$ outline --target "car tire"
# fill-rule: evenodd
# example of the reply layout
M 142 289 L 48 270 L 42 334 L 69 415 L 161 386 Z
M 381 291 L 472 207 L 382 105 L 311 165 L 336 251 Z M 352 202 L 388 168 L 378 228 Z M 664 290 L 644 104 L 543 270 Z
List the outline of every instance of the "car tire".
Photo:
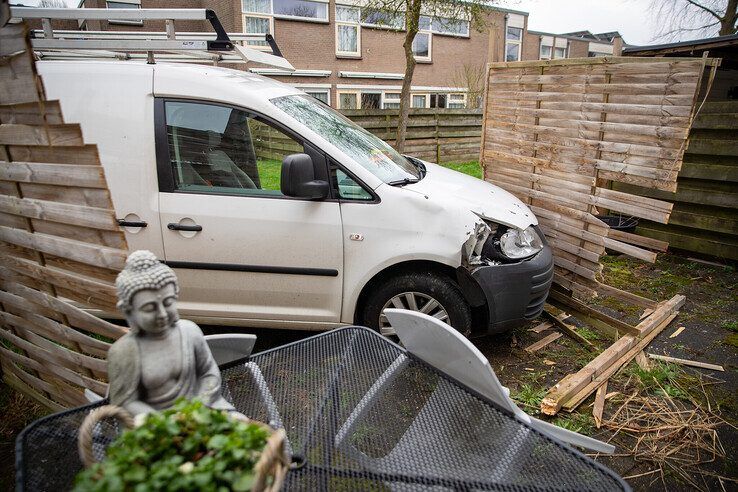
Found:
M 470 307 L 456 283 L 448 277 L 430 272 L 410 272 L 386 279 L 373 289 L 366 298 L 359 320 L 361 324 L 388 336 L 393 336 L 394 332 L 381 314 L 385 307 L 393 307 L 417 310 L 436 317 L 447 323 L 464 335 L 471 333 L 472 323 L 472 315 Z

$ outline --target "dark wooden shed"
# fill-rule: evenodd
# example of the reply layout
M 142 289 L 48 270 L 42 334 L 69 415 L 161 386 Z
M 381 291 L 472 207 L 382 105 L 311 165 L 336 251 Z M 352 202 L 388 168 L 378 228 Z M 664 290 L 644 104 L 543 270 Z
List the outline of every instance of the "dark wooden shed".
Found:
M 738 34 L 691 41 L 639 47 L 629 47 L 623 50 L 623 56 L 650 57 L 702 57 L 721 58 L 722 62 L 705 97 L 707 85 L 703 86 L 697 108 L 705 100 L 691 128 L 689 143 L 679 175 L 677 194 L 622 185 L 622 189 L 646 196 L 672 201 L 675 205 L 668 226 L 643 220 L 637 229 L 640 234 L 670 242 L 671 247 L 732 260 L 738 260 L 738 134 Z

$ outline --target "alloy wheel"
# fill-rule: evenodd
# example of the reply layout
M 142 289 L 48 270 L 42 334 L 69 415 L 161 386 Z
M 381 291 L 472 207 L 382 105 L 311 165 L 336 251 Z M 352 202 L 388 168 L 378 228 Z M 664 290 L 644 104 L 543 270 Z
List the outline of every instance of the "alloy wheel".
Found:
M 388 308 L 393 308 L 402 309 L 420 312 L 436 318 L 449 324 L 449 315 L 445 308 L 435 299 L 429 295 L 418 292 L 403 292 L 391 298 L 383 307 L 379 319 L 380 333 L 385 336 L 392 336 L 397 335 L 384 314 L 384 310 Z

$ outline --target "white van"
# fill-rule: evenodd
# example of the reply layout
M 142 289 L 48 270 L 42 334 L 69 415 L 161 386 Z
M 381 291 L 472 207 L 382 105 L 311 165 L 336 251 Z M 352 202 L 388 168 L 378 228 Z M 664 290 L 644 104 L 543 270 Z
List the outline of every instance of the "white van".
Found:
M 467 335 L 497 332 L 541 313 L 553 276 L 553 257 L 531 211 L 514 196 L 486 182 L 395 152 L 391 147 L 319 101 L 290 86 L 243 71 L 199 65 L 105 61 L 38 61 L 48 99 L 59 99 L 66 121 L 80 122 L 86 143 L 97 143 L 116 210 L 130 249 L 149 249 L 174 268 L 181 282 L 180 311 L 183 316 L 205 324 L 321 330 L 356 323 L 393 334 L 381 311 L 388 307 L 414 309 L 436 316 Z

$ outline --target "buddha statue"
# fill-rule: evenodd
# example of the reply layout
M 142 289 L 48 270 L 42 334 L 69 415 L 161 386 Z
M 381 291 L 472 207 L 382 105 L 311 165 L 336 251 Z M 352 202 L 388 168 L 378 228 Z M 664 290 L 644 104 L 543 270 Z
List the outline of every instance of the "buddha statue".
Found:
M 117 306 L 125 316 L 131 331 L 114 343 L 108 352 L 109 396 L 111 404 L 121 406 L 130 412 L 140 422 L 143 416 L 153 411 L 169 408 L 180 397 L 201 399 L 210 408 L 234 411 L 234 407 L 220 395 L 221 379 L 219 370 L 199 327 L 191 321 L 179 319 L 176 303 L 179 290 L 176 276 L 172 269 L 159 261 L 153 253 L 140 249 L 129 255 L 124 268 L 116 279 L 118 302 Z

